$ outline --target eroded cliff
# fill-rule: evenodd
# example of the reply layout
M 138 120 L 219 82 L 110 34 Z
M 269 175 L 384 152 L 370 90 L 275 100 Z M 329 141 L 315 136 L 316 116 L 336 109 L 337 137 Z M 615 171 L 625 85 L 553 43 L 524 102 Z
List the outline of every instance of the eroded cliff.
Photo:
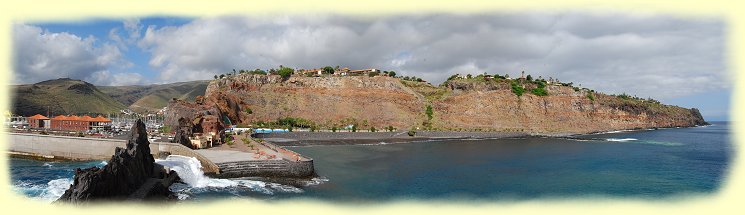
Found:
M 240 107 L 221 108 L 231 111 L 230 119 L 236 123 L 250 124 L 260 121 L 270 121 L 285 117 L 294 117 L 310 120 L 321 128 L 343 126 L 351 122 L 358 123 L 361 128 L 394 126 L 399 129 L 426 128 L 437 130 L 476 131 L 517 131 L 535 134 L 550 134 L 583 133 L 624 129 L 701 125 L 705 123 L 698 110 L 666 105 L 651 101 L 631 98 L 622 98 L 570 87 L 550 85 L 545 86 L 546 96 L 539 96 L 529 93 L 518 96 L 513 92 L 508 80 L 451 80 L 437 87 L 421 82 L 402 81 L 396 78 L 359 76 L 343 77 L 291 77 L 285 80 L 276 75 L 257 75 L 243 74 L 213 81 L 208 85 L 205 95 L 207 99 L 219 101 L 225 104 L 235 104 Z M 432 120 L 425 114 L 426 106 L 432 106 Z M 535 89 L 534 84 L 518 82 L 528 90 Z M 236 108 L 241 110 L 236 114 Z
M 349 77 L 294 77 L 284 80 L 279 76 L 271 75 L 240 75 L 233 77 L 212 81 L 208 86 L 205 94 L 208 99 L 223 94 L 234 96 L 241 100 L 232 102 L 245 104 L 240 121 L 247 124 L 258 121 L 271 121 L 281 117 L 297 117 L 310 120 L 322 127 L 341 126 L 346 122 L 355 121 L 380 128 L 384 126 L 393 126 L 399 128 L 405 128 L 422 120 L 420 114 L 425 103 L 425 99 L 420 95 L 393 78 L 357 76 Z

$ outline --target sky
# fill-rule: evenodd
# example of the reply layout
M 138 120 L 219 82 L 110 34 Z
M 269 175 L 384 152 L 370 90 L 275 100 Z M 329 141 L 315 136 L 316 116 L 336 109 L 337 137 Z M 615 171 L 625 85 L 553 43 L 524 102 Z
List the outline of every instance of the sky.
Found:
M 437 85 L 453 74 L 509 74 L 515 78 L 523 71 L 535 77 L 554 78 L 609 94 L 625 93 L 645 98 L 654 98 L 668 104 L 699 108 L 706 120 L 728 120 L 731 92 L 734 84 L 726 65 L 726 23 L 720 18 L 618 13 L 554 12 L 523 12 L 513 13 L 396 15 L 376 17 L 363 17 L 329 14 L 283 15 L 260 17 L 244 16 L 190 17 L 145 17 L 138 19 L 98 19 L 72 23 L 16 23 L 13 27 L 13 84 L 25 84 L 58 78 L 80 79 L 98 85 L 143 85 L 207 79 L 236 69 L 275 68 L 280 65 L 296 68 L 314 68 L 337 65 L 353 69 L 372 68 L 395 71 L 399 75 L 416 76 Z

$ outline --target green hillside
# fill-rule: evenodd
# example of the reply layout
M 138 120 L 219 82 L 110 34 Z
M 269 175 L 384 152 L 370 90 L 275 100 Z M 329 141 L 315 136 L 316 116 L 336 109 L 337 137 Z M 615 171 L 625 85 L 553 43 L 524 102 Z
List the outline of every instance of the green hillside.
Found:
M 182 82 L 167 84 L 140 86 L 99 86 L 98 88 L 104 93 L 110 96 L 114 99 L 129 107 L 131 110 L 142 113 L 147 112 L 155 112 L 166 106 L 171 99 L 175 98 L 184 100 L 193 101 L 196 96 L 204 95 L 207 86 L 209 81 L 203 81 Z
M 116 113 L 123 109 L 126 109 L 126 106 L 102 92 L 95 86 L 84 81 L 62 78 L 63 79 L 50 80 L 32 84 L 11 86 L 13 97 L 12 107 L 13 113 L 25 116 L 29 116 L 37 113 L 45 116 L 48 110 L 51 115 L 68 114 L 89 114 L 93 115 L 97 114 Z

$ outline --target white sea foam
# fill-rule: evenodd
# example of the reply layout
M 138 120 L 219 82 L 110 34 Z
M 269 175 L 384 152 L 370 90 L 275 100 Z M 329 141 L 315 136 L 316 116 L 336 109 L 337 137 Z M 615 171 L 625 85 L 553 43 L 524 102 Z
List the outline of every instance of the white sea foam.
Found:
M 678 146 L 683 145 L 682 143 L 672 142 L 657 141 L 645 140 L 640 140 L 633 138 L 608 138 L 610 139 L 606 139 L 606 141 L 615 142 L 630 142 L 640 144 L 660 145 L 667 146 Z
M 635 141 L 639 139 L 631 138 L 609 138 L 607 139 L 606 140 L 606 141 L 615 142 L 622 142 Z
M 46 186 L 36 185 L 30 182 L 26 181 L 17 181 L 19 182 L 15 182 L 12 189 L 16 192 L 23 193 L 34 193 L 43 192 Z
M 51 168 L 53 166 L 52 163 L 48 162 L 45 162 L 43 165 L 43 166 Z
M 658 145 L 669 146 L 680 146 L 684 144 L 680 143 L 674 142 L 654 141 L 639 141 L 639 143 L 644 144 Z
M 617 130 L 613 131 L 602 132 L 599 134 L 608 134 L 619 133 L 632 131 L 634 130 Z
M 73 182 L 73 180 L 68 178 L 59 178 L 61 179 L 50 180 L 47 184 L 43 184 L 39 185 L 28 182 L 22 181 L 14 184 L 13 189 L 18 192 L 25 193 L 33 193 L 37 194 L 33 198 L 41 200 L 48 202 L 51 202 L 57 199 L 64 194 L 64 193 L 70 186 Z
M 196 158 L 176 155 L 170 155 L 164 160 L 156 159 L 156 163 L 168 167 L 173 171 L 177 172 L 182 181 L 190 187 L 182 190 L 183 191 L 195 191 L 219 189 L 225 189 L 232 193 L 236 192 L 234 188 L 245 189 L 271 195 L 276 192 L 295 193 L 303 192 L 303 190 L 292 186 L 245 179 L 217 179 L 206 177 L 201 169 L 201 164 Z M 179 196 L 179 198 L 183 197 L 186 198 L 189 196 Z
M 392 144 L 394 143 L 380 142 L 378 143 L 374 143 L 358 144 L 355 145 L 359 145 L 374 146 L 379 145 L 387 145 Z
M 73 180 L 70 178 L 59 178 L 61 179 L 50 180 L 52 181 L 48 182 L 46 188 L 39 197 L 44 200 L 53 201 L 57 199 L 63 195 L 66 190 L 70 188 L 70 184 L 71 186 L 73 184 Z
M 213 179 L 206 177 L 201 169 L 201 165 L 196 158 L 176 155 L 170 155 L 165 160 L 157 159 L 154 161 L 161 165 L 168 167 L 178 173 L 181 180 L 190 186 L 199 188 L 204 187 L 221 187 L 236 186 L 238 183 L 225 179 Z
M 186 194 L 180 193 L 176 193 L 176 196 L 178 200 L 185 200 L 190 198 L 190 196 Z
M 310 180 L 306 182 L 305 186 L 314 186 L 319 185 L 325 182 L 328 182 L 329 180 L 328 178 L 324 177 L 315 177 Z

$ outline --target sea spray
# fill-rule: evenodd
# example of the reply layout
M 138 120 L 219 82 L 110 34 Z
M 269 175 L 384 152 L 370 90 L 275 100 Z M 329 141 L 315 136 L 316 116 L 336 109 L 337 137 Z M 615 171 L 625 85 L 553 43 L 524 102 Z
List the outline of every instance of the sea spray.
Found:
M 225 179 L 213 179 L 205 176 L 200 163 L 196 158 L 176 155 L 170 155 L 164 160 L 156 159 L 155 162 L 177 172 L 182 181 L 192 187 L 200 188 L 205 187 L 223 187 L 236 186 L 238 183 Z
M 682 143 L 672 142 L 661 141 L 645 140 L 641 140 L 633 138 L 609 138 L 604 140 L 611 142 L 626 142 L 638 144 L 661 145 L 664 146 L 679 146 L 683 145 Z
M 176 192 L 179 199 L 188 199 L 188 193 L 194 193 L 214 191 L 227 191 L 236 195 L 241 195 L 235 189 L 246 190 L 272 195 L 276 192 L 289 193 L 302 193 L 303 190 L 292 186 L 266 182 L 242 179 L 216 179 L 205 176 L 200 163 L 196 158 L 176 155 L 169 155 L 165 160 L 156 159 L 156 163 L 167 167 L 174 171 L 176 171 L 181 179 L 189 187 L 178 186 L 173 189 Z
M 610 138 L 606 139 L 606 141 L 615 142 L 622 142 L 635 141 L 638 139 L 632 138 Z
M 64 194 L 65 191 L 73 184 L 73 180 L 69 178 L 60 178 L 62 179 L 58 179 L 52 180 L 46 184 L 48 185 L 47 186 L 40 196 L 43 200 L 53 201 L 57 199 Z
M 28 195 L 32 196 L 36 199 L 42 200 L 46 202 L 51 202 L 57 199 L 62 196 L 66 189 L 68 189 L 73 182 L 71 178 L 62 178 L 56 179 L 50 181 L 45 184 L 36 184 L 29 182 L 23 181 L 15 183 L 13 187 L 14 191 Z

